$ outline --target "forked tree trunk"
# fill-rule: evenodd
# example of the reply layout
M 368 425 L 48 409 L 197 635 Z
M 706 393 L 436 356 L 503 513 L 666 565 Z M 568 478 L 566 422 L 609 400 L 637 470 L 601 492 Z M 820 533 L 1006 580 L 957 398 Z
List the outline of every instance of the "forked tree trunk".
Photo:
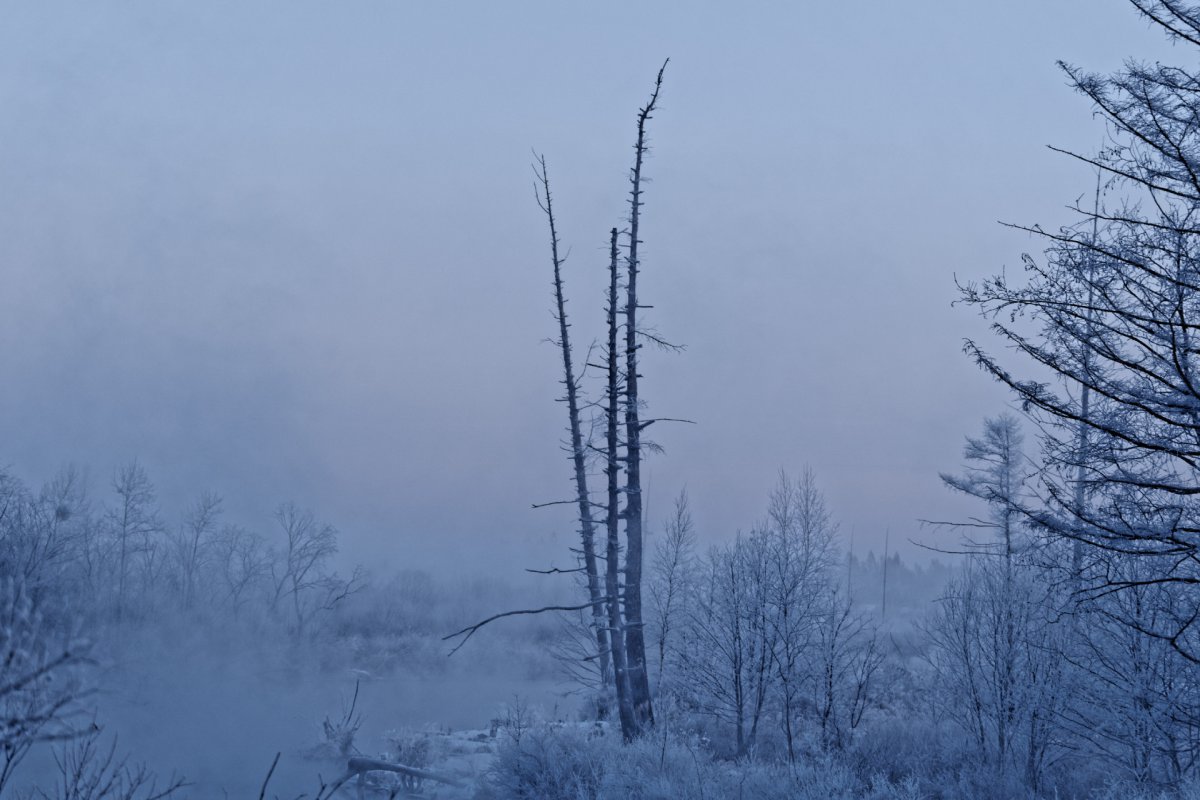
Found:
M 570 443 L 577 497 L 582 553 L 589 599 L 592 603 L 592 622 L 599 661 L 600 687 L 602 691 L 611 684 L 609 638 L 604 617 L 604 597 L 598 572 L 595 544 L 595 527 L 587 481 L 586 462 L 581 428 L 577 382 L 575 378 L 561 271 L 562 260 L 559 255 L 559 244 L 546 165 L 544 157 L 539 157 L 538 181 L 541 185 L 540 202 L 549 222 L 557 320 L 559 327 L 559 341 L 563 362 L 563 383 L 566 389 L 565 400 L 568 408 Z

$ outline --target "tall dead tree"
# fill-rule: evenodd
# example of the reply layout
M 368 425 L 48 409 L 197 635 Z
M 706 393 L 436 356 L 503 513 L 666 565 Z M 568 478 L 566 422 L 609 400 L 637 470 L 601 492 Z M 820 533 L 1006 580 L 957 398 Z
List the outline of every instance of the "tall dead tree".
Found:
M 607 485 L 604 593 L 601 598 L 592 587 L 598 585 L 599 554 L 592 548 L 597 578 L 595 585 L 589 581 L 589 601 L 578 605 L 545 607 L 501 612 L 442 638 L 460 640 L 450 653 L 458 651 L 472 635 L 492 622 L 513 616 L 591 610 L 599 644 L 601 628 L 607 633 L 608 652 L 622 732 L 627 741 L 637 737 L 654 724 L 646 654 L 642 597 L 643 563 L 643 504 L 640 468 L 643 448 L 642 431 L 658 419 L 641 419 L 638 386 L 638 351 L 644 338 L 672 347 L 638 325 L 638 295 L 640 214 L 644 179 L 643 168 L 648 149 L 647 124 L 656 109 L 667 61 L 658 72 L 651 97 L 638 113 L 634 164 L 630 174 L 630 229 L 625 261 L 625 303 L 619 306 L 621 283 L 618 229 L 610 231 L 610 281 L 607 306 L 606 389 L 604 409 L 606 435 L 604 453 Z M 586 484 L 586 463 L 579 423 L 579 398 L 570 349 L 558 244 L 545 163 L 540 157 L 535 170 L 542 187 L 538 198 L 550 222 L 557 313 L 572 433 L 571 450 L 576 476 L 576 499 L 568 502 L 579 505 L 586 571 L 591 574 L 586 543 L 594 541 L 595 523 Z M 599 600 L 605 606 L 607 626 L 601 626 L 595 615 Z M 622 565 L 620 531 L 622 519 L 625 525 L 625 551 Z M 624 487 L 619 478 L 624 469 Z M 619 334 L 624 325 L 624 342 Z
M 601 688 L 607 687 L 611 680 L 609 637 L 605 619 L 604 597 L 599 578 L 595 545 L 595 525 L 587 479 L 587 469 L 584 445 L 581 429 L 578 382 L 575 375 L 561 268 L 564 260 L 559 253 L 559 241 L 553 209 L 548 173 L 544 156 L 539 156 L 535 170 L 538 186 L 538 202 L 547 217 L 550 232 L 555 302 L 555 315 L 559 330 L 558 342 L 563 360 L 563 381 L 565 396 L 560 399 L 567 404 L 569 420 L 569 449 L 573 466 L 580 526 L 581 551 L 589 598 L 592 602 L 592 622 L 596 643 Z
M 607 311 L 607 376 L 605 413 L 606 423 L 605 469 L 607 483 L 606 546 L 606 586 L 608 597 L 608 614 L 619 716 L 625 740 L 633 739 L 640 731 L 635 714 L 627 661 L 625 626 L 622 620 L 620 573 L 619 563 L 620 555 L 619 525 L 620 519 L 619 396 L 621 392 L 618 343 L 618 231 L 614 227 L 610 233 L 609 289 Z
M 643 504 L 640 469 L 642 452 L 641 433 L 652 421 L 641 422 L 639 413 L 638 368 L 639 333 L 637 315 L 639 304 L 637 291 L 639 268 L 639 232 L 644 159 L 648 150 L 646 127 L 656 107 L 667 62 L 663 63 L 657 75 L 652 96 L 638 112 L 634 164 L 630 177 L 630 225 L 626 264 L 625 345 L 626 349 L 625 403 L 626 449 L 626 504 L 624 512 L 626 527 L 626 549 L 624 607 L 626 648 L 634 708 L 639 728 L 654 724 L 645 648 L 641 590 L 643 563 Z

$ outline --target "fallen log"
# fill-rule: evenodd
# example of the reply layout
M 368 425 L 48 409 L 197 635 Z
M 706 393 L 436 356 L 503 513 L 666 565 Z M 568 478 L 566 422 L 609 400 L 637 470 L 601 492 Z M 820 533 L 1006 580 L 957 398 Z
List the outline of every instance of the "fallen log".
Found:
M 436 782 L 457 787 L 464 787 L 463 783 L 455 779 L 413 767 L 369 758 L 356 757 L 348 759 L 348 777 L 363 774 L 370 771 L 387 771 L 407 776 L 411 778 Z

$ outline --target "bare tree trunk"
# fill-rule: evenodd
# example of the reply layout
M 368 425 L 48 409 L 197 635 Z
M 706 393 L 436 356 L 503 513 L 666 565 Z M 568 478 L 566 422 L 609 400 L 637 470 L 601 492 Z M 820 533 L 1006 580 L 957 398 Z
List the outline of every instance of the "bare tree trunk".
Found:
M 617 340 L 618 232 L 615 228 L 610 231 L 610 282 L 607 315 L 608 329 L 606 415 L 606 464 L 605 471 L 607 480 L 606 549 L 606 583 L 610 639 L 619 717 L 624 738 L 631 741 L 641 731 L 634 712 L 627 663 L 625 627 L 622 621 L 619 567 L 620 552 L 619 531 L 620 512 L 618 483 L 620 466 L 618 451 L 618 412 L 619 378 Z
M 626 526 L 626 548 L 624 605 L 626 647 L 634 711 L 640 728 L 653 725 L 653 711 L 647 670 L 642 613 L 641 589 L 643 557 L 643 503 L 640 474 L 641 446 L 640 434 L 644 426 L 639 417 L 639 409 L 637 352 L 639 348 L 637 320 L 638 299 L 637 292 L 639 228 L 644 157 L 647 151 L 646 125 L 656 106 L 666 66 L 665 62 L 658 73 L 651 98 L 639 113 L 634 167 L 631 175 L 630 220 L 630 237 L 627 257 L 626 346 L 625 422 L 626 428 L 626 504 L 624 514 Z
M 610 656 L 607 631 L 604 619 L 603 594 L 598 573 L 595 546 L 595 526 L 587 483 L 586 461 L 581 430 L 577 384 L 574 372 L 561 270 L 562 260 L 559 255 L 559 245 L 545 158 L 540 156 L 537 177 L 541 187 L 539 202 L 548 219 L 550 231 L 557 321 L 559 325 L 559 340 L 563 361 L 565 396 L 569 417 L 570 444 L 577 495 L 583 561 L 589 598 L 592 602 L 593 625 L 599 662 L 601 691 L 611 684 Z
M 1073 512 L 1076 516 L 1075 525 L 1082 528 L 1086 512 L 1087 500 L 1085 491 L 1087 452 L 1089 444 L 1090 402 L 1090 384 L 1082 381 L 1080 391 L 1080 405 L 1076 436 L 1076 480 L 1073 499 Z M 1074 599 L 1078 601 L 1083 585 L 1083 545 L 1082 536 L 1078 536 L 1071 542 L 1072 550 L 1071 577 Z M 1099 202 L 1103 175 L 1098 171 L 1093 211 L 1091 240 L 1093 247 L 1098 239 Z M 1093 302 L 1095 289 L 1089 284 L 1087 305 L 1086 332 L 1090 339 L 1094 322 Z M 1082 364 L 1085 377 L 1091 379 L 1091 351 L 1085 347 L 1082 354 Z M 1090 252 L 1086 255 L 1090 267 L 1094 266 L 1095 253 Z M 1094 277 L 1094 269 L 1089 268 L 1087 276 L 1090 282 Z

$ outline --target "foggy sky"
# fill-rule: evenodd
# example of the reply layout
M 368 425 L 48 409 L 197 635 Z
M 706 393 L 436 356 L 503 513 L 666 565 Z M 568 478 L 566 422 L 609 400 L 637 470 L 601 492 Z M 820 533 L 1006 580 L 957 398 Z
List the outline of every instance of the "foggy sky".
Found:
M 672 57 L 653 135 L 645 211 L 643 293 L 653 325 L 687 352 L 647 355 L 642 389 L 653 413 L 698 422 L 650 429 L 668 452 L 649 463 L 650 515 L 657 523 L 686 484 L 702 540 L 716 541 L 758 520 L 777 470 L 812 466 L 856 551 L 918 535 L 916 518 L 961 515 L 969 506 L 942 489 L 936 473 L 957 467 L 963 438 L 1007 400 L 960 352 L 962 338 L 983 330 L 969 309 L 953 308 L 955 281 L 1019 268 L 1020 254 L 1041 244 L 996 224 L 1000 220 L 1056 226 L 1073 220 L 1065 206 L 1093 184 L 1086 167 L 1045 149 L 1046 143 L 1090 152 L 1104 133 L 1055 67 L 1056 58 L 1104 71 L 1127 59 L 1175 56 L 1120 0 L 1018 0 L 1008 3 L 684 3 L 142 2 L 3 3 L 0 70 L 0 461 L 29 479 L 48 477 L 65 461 L 89 466 L 96 500 L 119 463 L 140 457 L 171 510 L 205 489 L 223 493 L 231 516 L 266 531 L 273 506 L 292 498 L 341 528 L 346 556 L 379 569 L 565 565 L 573 533 L 568 509 L 530 510 L 529 504 L 570 496 L 555 352 L 547 234 L 531 188 L 531 148 L 546 153 L 554 186 L 577 346 L 600 335 L 607 229 L 623 220 L 635 115 L 663 58 Z

